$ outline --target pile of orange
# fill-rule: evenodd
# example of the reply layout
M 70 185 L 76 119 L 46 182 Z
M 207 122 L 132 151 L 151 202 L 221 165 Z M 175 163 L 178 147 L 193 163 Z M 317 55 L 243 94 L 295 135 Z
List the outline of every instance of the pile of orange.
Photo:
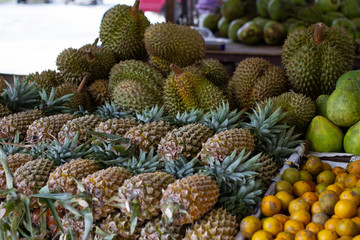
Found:
M 360 160 L 348 163 L 345 169 L 341 167 L 333 167 L 314 156 L 309 156 L 299 171 L 297 168 L 289 168 L 284 171 L 282 175 L 282 180 L 278 181 L 275 186 L 276 195 L 268 195 L 263 198 L 261 204 L 261 210 L 262 216 L 261 220 L 253 216 L 246 217 L 241 221 L 240 230 L 244 237 L 253 240 L 321 240 L 346 239 L 360 240 Z

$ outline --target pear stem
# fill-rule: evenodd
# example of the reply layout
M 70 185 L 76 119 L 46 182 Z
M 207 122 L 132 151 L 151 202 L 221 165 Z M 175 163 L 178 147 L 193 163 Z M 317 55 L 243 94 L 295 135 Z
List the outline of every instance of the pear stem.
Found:
M 140 3 L 140 0 L 136 0 L 132 8 L 132 12 L 136 14 L 138 12 Z
M 170 67 L 171 70 L 177 75 L 181 75 L 184 71 L 184 70 L 180 68 L 180 67 L 175 64 L 171 64 Z
M 80 84 L 77 89 L 77 92 L 82 92 L 82 91 L 84 88 L 89 79 L 91 74 L 89 73 L 87 74 L 86 74 L 84 78 L 82 80 Z
M 314 37 L 314 41 L 318 44 L 319 44 L 324 41 L 324 39 L 325 35 L 324 37 L 325 24 L 320 22 L 315 25 Z

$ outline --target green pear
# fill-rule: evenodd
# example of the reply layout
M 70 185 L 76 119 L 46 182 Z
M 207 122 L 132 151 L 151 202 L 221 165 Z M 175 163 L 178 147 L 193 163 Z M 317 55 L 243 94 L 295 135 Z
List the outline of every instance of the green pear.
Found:
M 348 129 L 345 134 L 343 143 L 345 152 L 348 153 L 358 155 L 360 155 L 360 121 L 359 121 Z

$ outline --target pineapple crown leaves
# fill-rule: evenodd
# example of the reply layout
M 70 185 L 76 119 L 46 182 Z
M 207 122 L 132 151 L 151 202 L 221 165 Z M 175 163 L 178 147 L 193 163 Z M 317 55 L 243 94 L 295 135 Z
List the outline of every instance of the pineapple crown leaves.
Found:
M 21 153 L 26 152 L 26 151 L 22 142 L 20 142 L 20 132 L 18 131 L 16 131 L 15 135 L 13 140 L 4 139 L 0 139 L 0 143 L 3 150 L 7 155 L 12 155 L 16 153 Z
M 273 109 L 273 103 L 270 98 L 264 107 L 262 107 L 256 102 L 257 109 L 253 109 L 253 112 L 247 114 L 250 121 L 247 123 L 242 123 L 242 127 L 251 131 L 256 137 L 259 143 L 261 144 L 264 142 L 269 143 L 272 141 L 269 139 L 276 137 L 277 134 L 290 127 L 285 124 L 280 124 L 280 121 L 285 117 L 287 113 L 281 111 L 281 108 L 277 108 L 274 112 Z
M 179 159 L 168 159 L 170 160 L 165 162 L 165 172 L 166 172 L 172 175 L 177 179 L 180 179 L 194 174 L 199 171 L 202 167 L 199 163 L 198 159 L 196 157 L 189 161 L 184 157 L 182 156 L 181 155 Z
M 65 111 L 65 113 L 69 113 L 74 115 L 75 116 L 81 117 L 86 115 L 90 115 L 90 112 L 83 107 L 82 105 L 79 105 L 77 110 L 74 111 L 74 109 L 70 109 L 67 111 Z
M 0 102 L 5 105 L 13 112 L 18 112 L 34 108 L 37 104 L 40 98 L 39 91 L 37 87 L 35 87 L 35 82 L 29 83 L 29 76 L 21 82 L 18 76 L 14 76 L 14 80 L 13 87 L 5 80 L 7 87 L 1 95 Z
M 208 126 L 213 130 L 217 132 L 220 132 L 225 130 L 230 129 L 236 128 L 240 126 L 241 118 L 244 113 L 244 111 L 242 111 L 234 110 L 230 112 L 229 102 L 227 101 L 221 101 L 223 102 L 219 104 L 215 110 L 211 110 L 203 116 L 203 124 Z
M 119 118 L 134 118 L 133 113 L 130 111 L 124 111 L 120 106 L 116 106 L 114 102 L 112 100 L 110 103 L 106 101 L 105 102 L 103 105 L 97 107 L 97 108 L 94 113 L 106 119 Z
M 301 134 L 294 134 L 294 126 L 288 129 L 285 129 L 279 133 L 273 138 L 268 142 L 255 146 L 258 150 L 263 152 L 272 157 L 278 162 L 279 166 L 283 166 L 283 162 L 284 161 L 280 160 L 288 157 L 294 152 L 295 152 L 297 146 L 305 141 L 300 139 Z
M 171 120 L 172 117 L 170 116 L 164 116 L 165 105 L 164 105 L 159 108 L 158 104 L 151 108 L 145 108 L 142 112 L 136 111 L 136 120 L 143 123 L 147 123 L 161 120 L 166 121 Z
M 175 124 L 177 127 L 181 127 L 192 123 L 202 122 L 204 111 L 203 109 L 197 109 L 193 108 L 189 111 L 185 111 L 182 113 L 178 112 L 173 120 Z
M 121 161 L 114 163 L 114 165 L 122 167 L 128 170 L 134 174 L 135 175 L 142 173 L 152 172 L 159 171 L 163 171 L 164 169 L 164 163 L 163 161 L 159 161 L 159 155 L 154 155 L 155 153 L 154 149 L 152 147 L 149 153 L 147 153 L 141 150 L 137 157 L 134 154 L 131 158 L 125 159 Z
M 261 179 L 256 180 L 253 178 L 248 180 L 248 181 L 237 188 L 235 188 L 229 193 L 225 196 L 222 196 L 219 198 L 218 205 L 223 207 L 233 215 L 236 215 L 241 218 L 253 212 L 253 209 L 261 202 L 264 191 L 260 188 L 262 184 Z
M 55 98 L 55 88 L 52 88 L 49 96 L 48 96 L 46 91 L 47 90 L 43 89 L 39 92 L 40 97 L 40 101 L 38 107 L 41 110 L 47 115 L 51 115 L 63 112 L 67 112 L 71 109 L 63 105 L 65 104 L 65 103 L 70 101 L 72 98 L 74 94 L 68 94 L 56 99 Z
M 246 153 L 244 148 L 238 155 L 236 148 L 232 153 L 232 154 L 226 157 L 223 162 L 217 159 L 214 161 L 212 161 L 208 158 L 209 165 L 204 166 L 200 171 L 200 172 L 213 178 L 218 184 L 220 188 L 222 193 L 226 194 L 230 190 L 236 185 L 246 181 L 247 179 L 252 178 L 258 175 L 257 169 L 260 167 L 261 163 L 256 163 L 261 155 L 260 153 L 250 158 L 250 153 Z

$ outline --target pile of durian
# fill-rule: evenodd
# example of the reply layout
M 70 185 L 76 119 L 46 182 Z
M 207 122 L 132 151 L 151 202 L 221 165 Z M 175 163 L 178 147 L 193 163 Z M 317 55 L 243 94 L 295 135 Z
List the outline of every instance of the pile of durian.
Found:
M 204 59 L 205 45 L 203 38 L 194 28 L 168 23 L 151 24 L 138 8 L 139 0 L 133 6 L 116 5 L 105 13 L 100 26 L 99 39 L 78 49 L 70 48 L 63 50 L 56 59 L 57 69 L 31 73 L 23 80 L 15 78 L 13 84 L 1 80 L 0 113 L 0 136 L 1 140 L 0 157 L 0 239 L 212 239 L 213 235 L 221 239 L 234 239 L 239 230 L 238 221 L 254 211 L 278 170 L 301 143 L 307 126 L 316 113 L 314 98 L 331 90 L 339 75 L 353 67 L 354 48 L 345 44 L 352 39 L 343 29 L 329 29 L 320 24 L 298 33 L 288 40 L 283 59 L 285 70 L 262 58 L 250 57 L 240 62 L 232 76 L 229 76 L 223 65 L 215 59 Z M 299 52 L 297 40 L 302 44 Z M 336 62 L 337 66 L 326 67 Z

